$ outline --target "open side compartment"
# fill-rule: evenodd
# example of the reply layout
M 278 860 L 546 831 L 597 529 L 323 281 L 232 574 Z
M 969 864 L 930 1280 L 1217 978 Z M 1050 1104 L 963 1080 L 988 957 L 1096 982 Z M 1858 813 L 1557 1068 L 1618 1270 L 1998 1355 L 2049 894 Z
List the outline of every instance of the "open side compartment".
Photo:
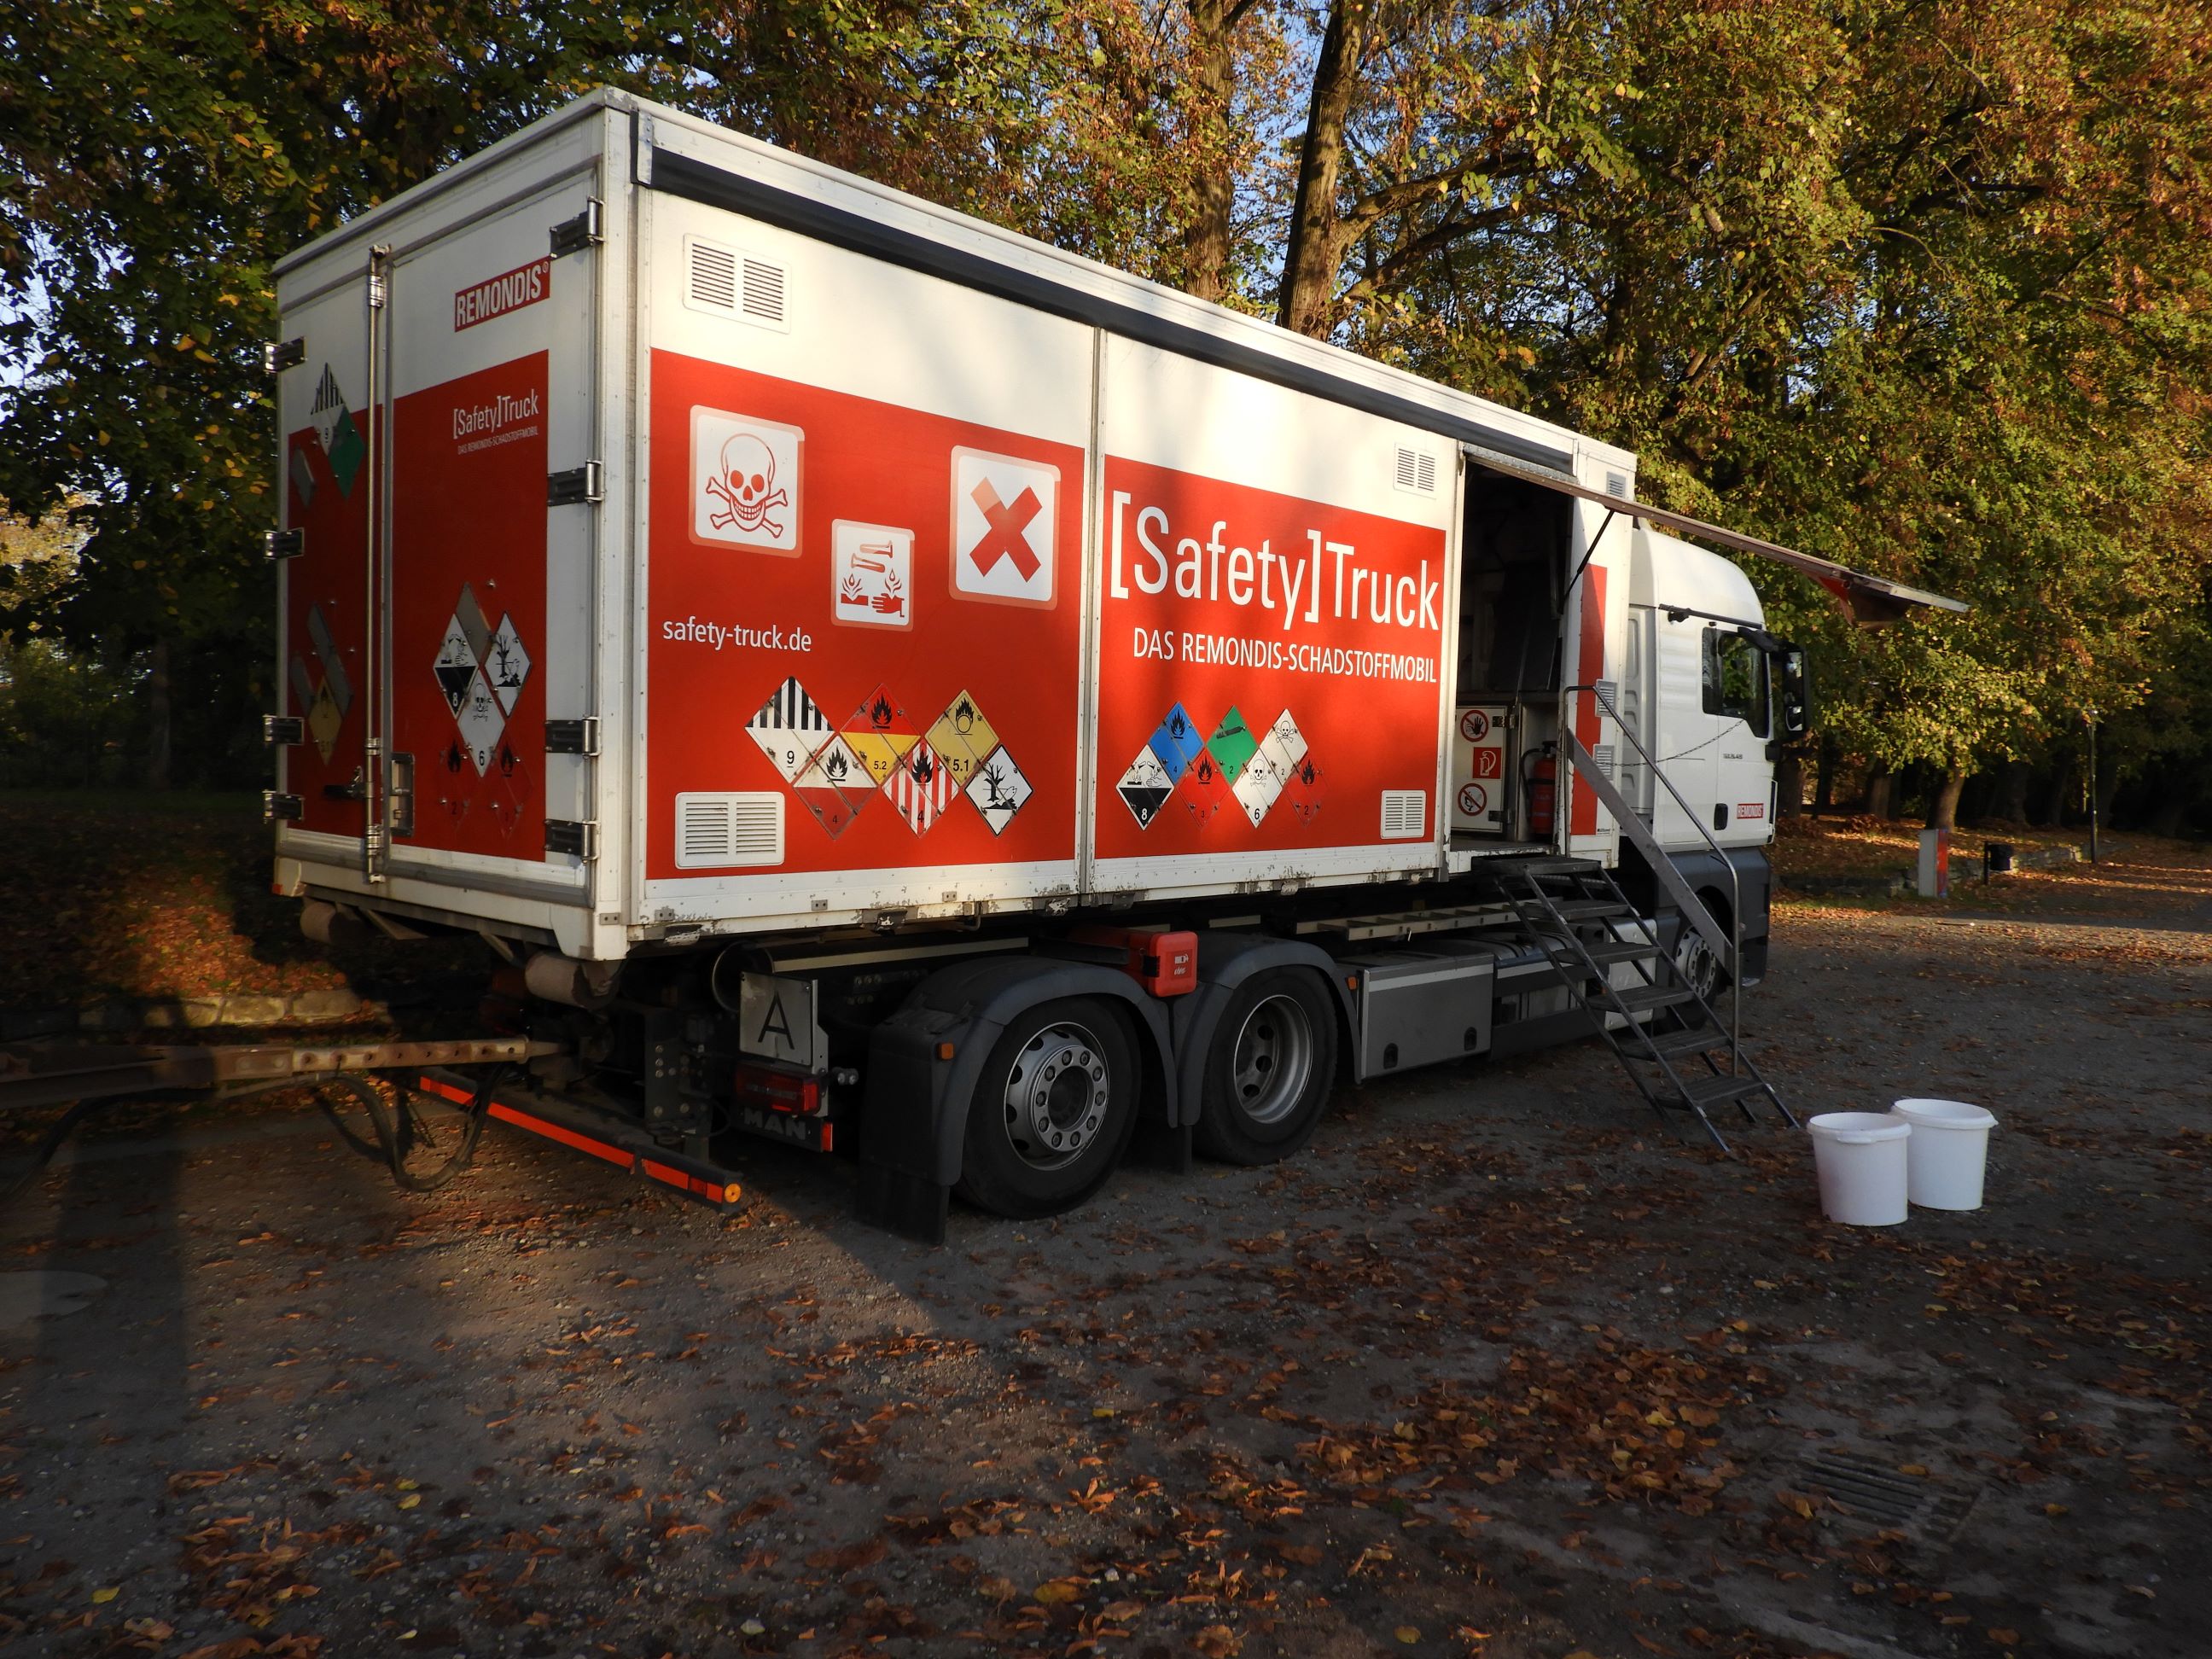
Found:
M 1556 840 L 1556 786 L 1563 617 L 1573 543 L 1573 501 L 1554 490 L 1470 460 L 1464 479 L 1462 549 L 1458 597 L 1458 650 L 1451 684 L 1455 723 L 1451 750 L 1449 848 L 1461 859 L 1551 848 Z

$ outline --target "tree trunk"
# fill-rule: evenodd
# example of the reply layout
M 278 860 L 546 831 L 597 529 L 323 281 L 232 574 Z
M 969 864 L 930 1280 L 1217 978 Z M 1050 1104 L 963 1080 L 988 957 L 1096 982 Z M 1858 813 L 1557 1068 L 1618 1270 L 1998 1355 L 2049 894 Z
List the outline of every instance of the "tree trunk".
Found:
M 2002 787 L 1996 812 L 1997 817 L 2008 824 L 2025 825 L 2028 821 L 2028 795 L 2032 775 L 2031 769 L 2026 761 L 2014 760 L 2004 763 L 2002 775 Z
M 2039 822 L 2039 827 L 2054 829 L 2063 827 L 2077 787 L 2075 761 L 2070 756 L 2059 763 L 2052 776 L 2045 810 Z
M 1801 751 L 1794 748 L 1784 751 L 1776 770 L 1778 817 L 1794 818 L 1802 815 L 1804 784 L 1804 758 Z
M 1926 828 L 1940 830 L 1955 830 L 1957 826 L 1958 807 L 1968 775 L 1967 769 L 1962 765 L 1954 765 L 1944 771 L 1934 793 Z
M 1279 322 L 1285 329 L 1318 337 L 1326 337 L 1334 321 L 1333 303 L 1346 234 L 1337 211 L 1346 122 L 1358 85 L 1359 68 L 1370 27 L 1373 0 L 1334 0 L 1318 54 L 1310 96 L 1308 124 L 1300 145 L 1299 166 L 1279 295 Z
M 1835 781 L 1841 759 L 1837 744 L 1832 737 L 1822 736 L 1819 750 L 1819 773 L 1813 809 L 1814 816 L 1824 816 L 1833 810 Z
M 1886 764 L 1876 762 L 1870 766 L 1867 779 L 1864 807 L 1865 813 L 1877 818 L 1886 819 L 1890 816 L 1896 776 Z
M 1184 286 L 1195 298 L 1218 302 L 1226 293 L 1235 185 L 1231 125 L 1235 76 L 1234 30 L 1245 9 L 1242 0 L 1188 0 L 1193 36 L 1192 84 L 1196 94 L 1192 137 L 1199 159 L 1194 212 L 1188 236 Z
M 172 693 L 169 646 L 166 640 L 157 640 L 150 652 L 148 690 L 149 730 L 143 776 L 144 787 L 150 790 L 166 790 L 170 787 L 172 751 Z

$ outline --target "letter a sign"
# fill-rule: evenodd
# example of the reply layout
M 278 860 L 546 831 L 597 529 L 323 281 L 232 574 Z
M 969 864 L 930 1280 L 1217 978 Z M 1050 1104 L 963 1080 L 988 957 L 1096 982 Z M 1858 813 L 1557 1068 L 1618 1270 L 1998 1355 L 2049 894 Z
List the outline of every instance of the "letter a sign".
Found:
M 1055 557 L 1054 536 L 1060 473 L 1054 466 L 965 448 L 952 451 L 952 519 L 951 587 L 962 599 L 1045 607 L 1054 605 Z

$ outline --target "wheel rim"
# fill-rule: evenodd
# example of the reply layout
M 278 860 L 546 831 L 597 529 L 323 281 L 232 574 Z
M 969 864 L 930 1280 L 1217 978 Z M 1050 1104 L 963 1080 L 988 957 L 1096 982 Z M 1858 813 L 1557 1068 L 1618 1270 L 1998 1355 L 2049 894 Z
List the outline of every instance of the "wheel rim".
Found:
M 1683 940 L 1677 954 L 1678 968 L 1685 982 L 1702 1000 L 1710 1003 L 1720 984 L 1720 960 L 1700 933 L 1692 929 Z
M 1313 1071 L 1316 1042 L 1310 1014 L 1297 998 L 1279 994 L 1260 1001 L 1247 1016 L 1238 1033 L 1231 1055 L 1230 1085 L 1241 1113 L 1255 1123 L 1273 1126 L 1292 1114 L 1304 1096 Z
M 1099 1040 L 1087 1027 L 1060 1022 L 1039 1031 L 1021 1050 L 1010 1070 L 1002 1101 L 1004 1124 L 1014 1151 L 1030 1167 L 1056 1170 L 1075 1161 L 1094 1141 L 1107 1120 L 1113 1080 Z

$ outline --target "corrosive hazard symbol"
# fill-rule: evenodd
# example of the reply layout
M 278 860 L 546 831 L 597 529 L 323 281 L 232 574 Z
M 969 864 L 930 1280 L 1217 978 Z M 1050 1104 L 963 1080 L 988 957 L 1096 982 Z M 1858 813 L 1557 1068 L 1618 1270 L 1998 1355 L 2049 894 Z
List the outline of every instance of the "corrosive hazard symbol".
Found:
M 841 520 L 832 521 L 832 619 L 841 623 L 904 629 L 912 626 L 912 558 L 914 532 L 908 529 Z
M 1048 607 L 1054 602 L 1054 526 L 1060 476 L 1057 467 L 966 448 L 953 449 L 951 590 L 963 597 Z

